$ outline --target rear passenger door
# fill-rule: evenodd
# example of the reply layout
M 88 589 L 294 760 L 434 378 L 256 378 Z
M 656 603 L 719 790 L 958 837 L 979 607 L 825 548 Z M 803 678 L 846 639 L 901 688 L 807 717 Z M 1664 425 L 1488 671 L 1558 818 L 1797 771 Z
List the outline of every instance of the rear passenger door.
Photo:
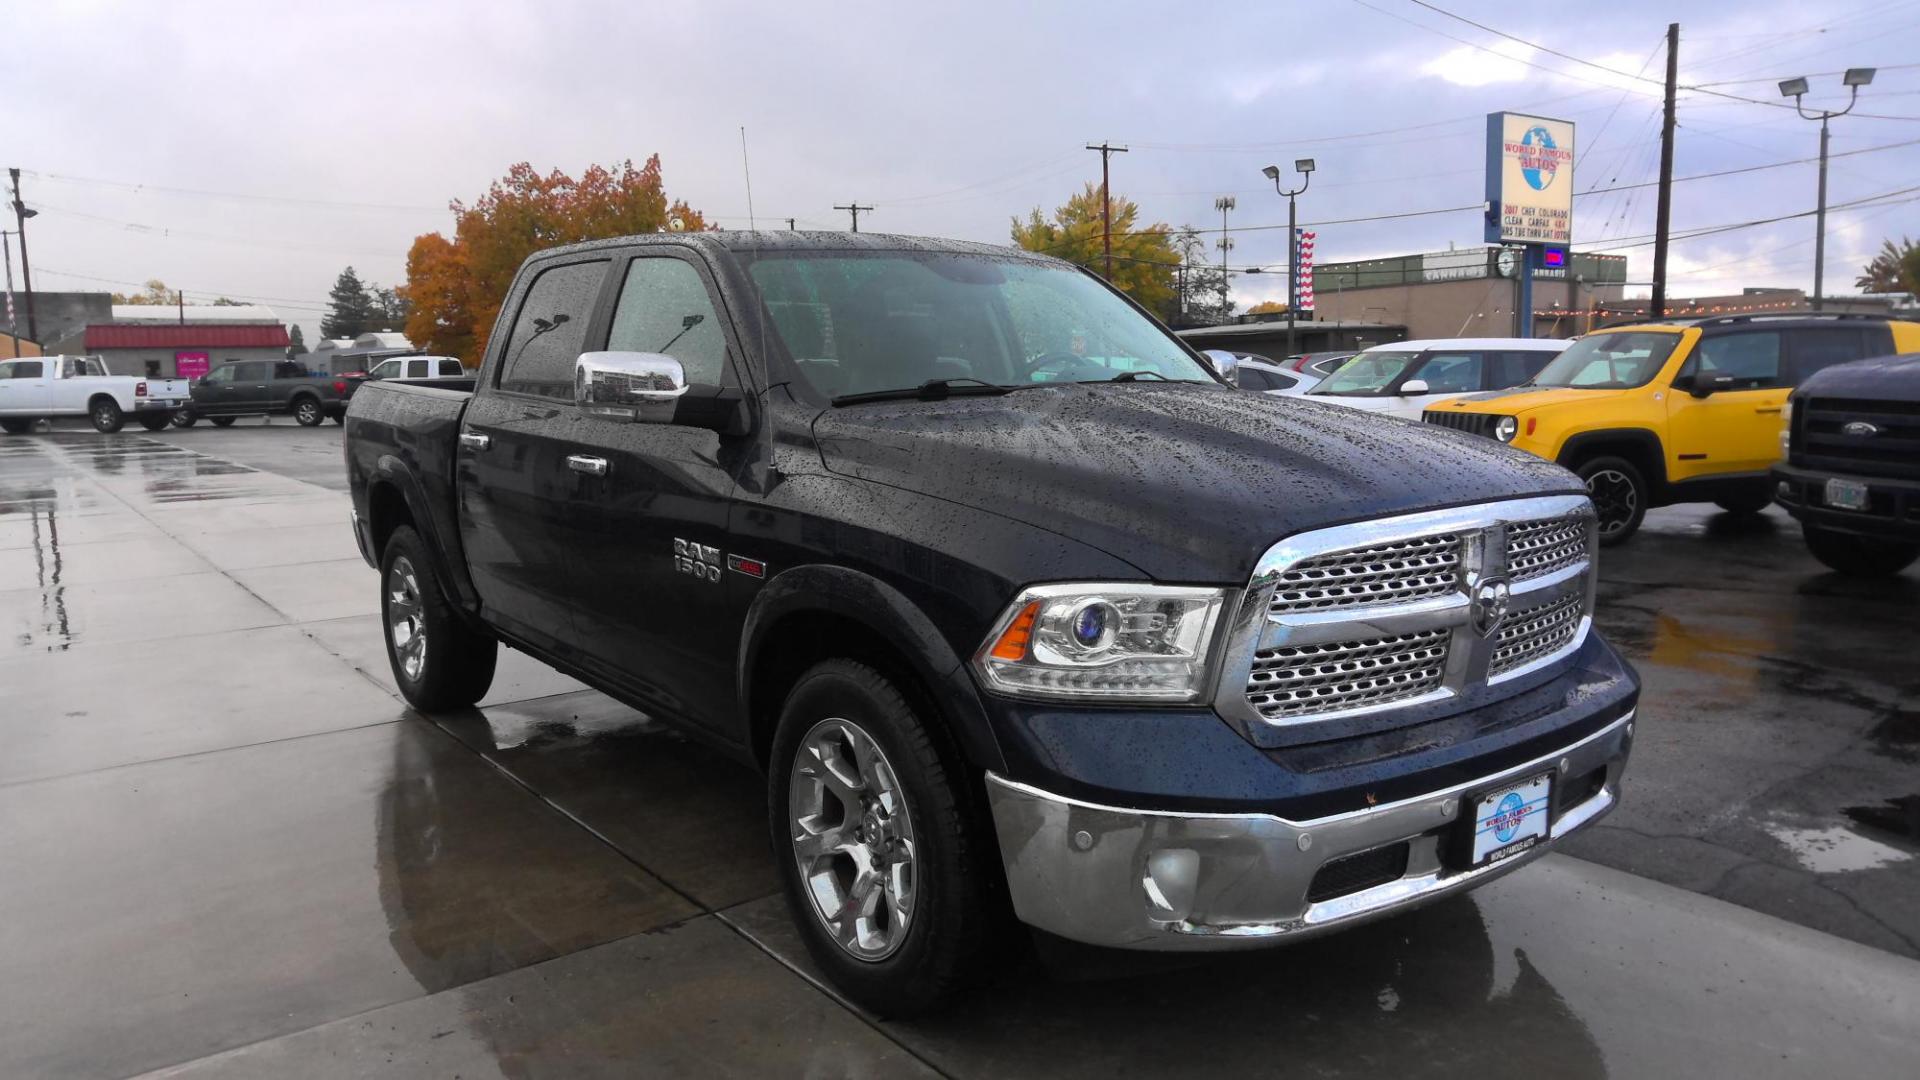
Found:
M 723 711 L 734 696 L 732 659 L 737 651 L 740 621 L 731 598 L 746 594 L 734 584 L 747 580 L 729 569 L 728 515 L 747 440 L 706 429 L 673 424 L 625 422 L 583 415 L 578 423 L 580 451 L 605 460 L 605 474 L 585 480 L 576 510 L 578 520 L 576 623 L 595 672 L 657 708 L 722 731 L 736 731 L 737 718 Z M 621 275 L 604 339 L 589 339 L 589 345 L 617 352 L 663 353 L 680 361 L 693 396 L 710 387 L 741 387 L 730 329 L 706 268 L 692 253 L 652 247 L 631 258 Z
M 33 416 L 48 405 L 48 387 L 44 374 L 48 365 L 46 361 L 36 360 L 13 360 L 0 364 L 0 415 Z
M 578 658 L 570 612 L 575 586 L 571 565 L 582 557 L 576 543 L 574 505 L 587 494 L 586 477 L 568 466 L 579 436 L 572 390 L 572 369 L 590 329 L 609 264 L 608 258 L 574 258 L 539 263 L 528 269 L 502 309 L 506 316 L 489 345 L 488 376 L 467 407 L 456 451 L 456 474 L 464 545 L 472 579 L 488 618 L 513 635 L 568 660 Z

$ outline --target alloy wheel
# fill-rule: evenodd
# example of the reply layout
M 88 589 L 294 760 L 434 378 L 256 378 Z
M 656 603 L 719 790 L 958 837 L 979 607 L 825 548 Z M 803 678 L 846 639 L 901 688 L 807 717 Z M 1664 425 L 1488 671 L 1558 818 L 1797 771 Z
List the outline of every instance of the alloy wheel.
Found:
M 906 939 L 916 913 L 916 845 L 911 815 L 898 778 L 878 743 L 859 725 L 838 717 L 817 722 L 796 748 L 789 784 L 789 831 L 799 875 L 814 912 L 836 943 L 848 954 L 863 961 L 879 961 L 893 954 Z
M 1638 505 L 1639 494 L 1633 480 L 1622 472 L 1612 469 L 1601 469 L 1588 476 L 1586 483 L 1597 513 L 1600 536 L 1604 537 L 1616 535 L 1625 529 L 1632 521 Z
M 408 680 L 417 681 L 424 670 L 428 643 L 417 576 L 409 558 L 399 555 L 389 570 L 387 580 L 387 616 L 392 650 Z

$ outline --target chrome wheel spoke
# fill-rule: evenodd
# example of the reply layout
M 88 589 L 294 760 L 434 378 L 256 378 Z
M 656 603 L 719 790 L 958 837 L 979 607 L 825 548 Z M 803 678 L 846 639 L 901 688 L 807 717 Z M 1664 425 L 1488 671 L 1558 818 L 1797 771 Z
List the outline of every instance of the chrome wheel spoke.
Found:
M 793 856 L 807 895 L 822 926 L 841 948 L 858 959 L 876 961 L 891 955 L 905 939 L 914 909 L 916 851 L 909 808 L 890 762 L 876 740 L 855 723 L 834 717 L 817 723 L 799 743 L 790 767 L 789 808 Z

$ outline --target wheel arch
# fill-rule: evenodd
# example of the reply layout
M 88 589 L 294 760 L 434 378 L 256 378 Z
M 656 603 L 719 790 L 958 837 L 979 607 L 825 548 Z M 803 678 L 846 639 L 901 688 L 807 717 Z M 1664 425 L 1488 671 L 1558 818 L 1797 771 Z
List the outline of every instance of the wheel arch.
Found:
M 393 532 L 402 525 L 411 526 L 420 534 L 434 563 L 435 575 L 449 604 L 469 618 L 477 603 L 463 566 L 455 567 L 435 518 L 430 512 L 423 486 L 407 465 L 389 454 L 382 457 L 368 479 L 366 496 L 368 539 L 377 565 L 383 558 L 386 545 Z
M 1597 456 L 1616 456 L 1627 460 L 1640 470 L 1652 490 L 1650 494 L 1657 500 L 1665 498 L 1668 486 L 1664 446 L 1657 432 L 1643 428 L 1618 428 L 1583 432 L 1569 437 L 1562 446 L 1556 458 L 1556 463 L 1576 472 L 1581 464 Z
M 745 740 L 755 759 L 766 768 L 780 708 L 793 681 L 814 664 L 833 658 L 854 659 L 871 665 L 893 680 L 921 714 L 937 720 L 969 763 L 982 769 L 1005 769 L 1002 753 L 963 659 L 956 654 L 925 613 L 898 589 L 870 575 L 844 567 L 809 565 L 786 570 L 767 582 L 753 600 L 742 627 L 735 685 L 746 723 Z

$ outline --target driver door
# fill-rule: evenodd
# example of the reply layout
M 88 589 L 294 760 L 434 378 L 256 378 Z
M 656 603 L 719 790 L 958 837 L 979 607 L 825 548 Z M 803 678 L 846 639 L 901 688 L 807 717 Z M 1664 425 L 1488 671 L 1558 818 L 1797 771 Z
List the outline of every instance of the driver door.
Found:
M 1668 400 L 1668 477 L 1673 481 L 1766 470 L 1778 457 L 1782 407 L 1790 391 L 1783 373 L 1782 333 L 1775 328 L 1701 337 L 1675 379 Z M 1695 390 L 1715 388 L 1707 397 L 1695 397 Z

